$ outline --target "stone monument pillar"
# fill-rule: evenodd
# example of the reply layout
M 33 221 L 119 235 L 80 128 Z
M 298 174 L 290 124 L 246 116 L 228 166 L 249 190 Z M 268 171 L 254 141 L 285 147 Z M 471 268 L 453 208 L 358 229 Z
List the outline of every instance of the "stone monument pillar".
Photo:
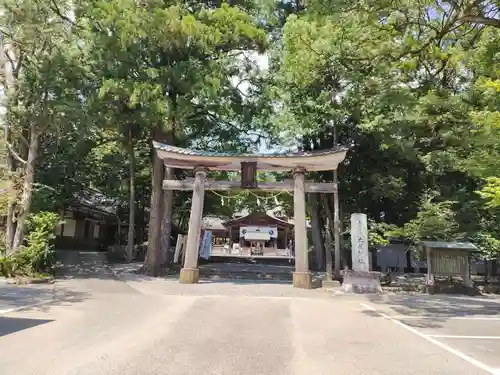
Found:
M 351 215 L 351 238 L 352 260 L 352 266 L 354 271 L 369 272 L 369 260 L 368 235 L 367 216 L 364 214 L 356 213 Z
M 304 169 L 298 169 L 294 171 L 294 230 L 295 242 L 294 246 L 295 250 L 295 271 L 293 274 L 293 286 L 299 288 L 310 289 L 312 285 L 312 276 L 309 271 L 308 258 L 308 245 L 306 219 L 305 194 Z
M 199 269 L 197 268 L 198 260 L 198 255 L 200 243 L 200 236 L 202 224 L 202 219 L 204 200 L 204 195 L 206 175 L 206 169 L 202 168 L 196 168 L 194 171 L 195 178 L 193 190 L 192 204 L 190 214 L 186 248 L 185 249 L 185 256 L 183 268 L 181 269 L 179 282 L 184 283 L 197 283 L 199 278 Z
M 370 271 L 370 267 L 368 243 L 368 231 L 367 218 L 366 214 L 356 213 L 351 215 L 351 245 L 353 269 L 344 271 L 344 275 L 343 288 L 345 292 L 358 293 L 376 293 L 381 292 L 380 279 L 381 273 Z

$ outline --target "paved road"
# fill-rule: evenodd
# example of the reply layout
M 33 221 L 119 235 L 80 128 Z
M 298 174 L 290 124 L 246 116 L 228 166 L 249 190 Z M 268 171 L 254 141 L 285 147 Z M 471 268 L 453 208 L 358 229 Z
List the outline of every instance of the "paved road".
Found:
M 133 278 L 125 282 L 114 279 L 105 269 L 91 274 L 60 281 L 53 286 L 51 301 L 28 310 L 0 313 L 0 375 L 7 375 L 112 375 L 152 374 L 193 375 L 205 374 L 230 375 L 302 375 L 306 374 L 365 375 L 482 375 L 499 366 L 500 340 L 491 339 L 483 345 L 466 344 L 474 339 L 428 338 L 430 334 L 499 335 L 500 304 L 485 301 L 451 300 L 388 296 L 381 298 L 334 296 L 318 290 L 304 291 L 280 284 L 208 283 L 196 285 L 181 285 L 174 281 Z M 454 353 L 431 341 L 440 339 L 447 345 L 457 347 Z M 454 319 L 460 311 L 471 320 Z M 10 286 L 9 295 L 14 296 L 20 289 Z M 482 369 L 472 358 L 489 367 Z M 44 293 L 34 289 L 30 294 Z M 460 358 L 461 350 L 468 353 Z M 490 321 L 478 319 L 486 316 Z M 441 313 L 439 319 L 432 318 Z

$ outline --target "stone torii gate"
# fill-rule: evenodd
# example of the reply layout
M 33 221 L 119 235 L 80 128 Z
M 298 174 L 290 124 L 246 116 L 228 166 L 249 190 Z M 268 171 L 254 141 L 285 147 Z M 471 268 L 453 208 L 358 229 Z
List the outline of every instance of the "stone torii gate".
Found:
M 333 193 L 337 191 L 337 186 L 331 183 L 305 181 L 304 174 L 309 171 L 335 170 L 344 159 L 349 148 L 343 147 L 322 151 L 289 153 L 259 154 L 239 154 L 198 151 L 180 148 L 160 143 L 153 142 L 158 156 L 163 162 L 166 167 L 193 170 L 194 178 L 182 180 L 163 180 L 163 190 L 192 190 L 193 193 L 184 263 L 180 275 L 180 283 L 197 283 L 199 278 L 198 259 L 198 252 L 202 220 L 205 190 L 223 191 L 240 190 L 281 191 L 293 191 L 294 199 L 295 271 L 293 275 L 293 286 L 300 288 L 311 288 L 312 279 L 308 262 L 308 245 L 306 223 L 306 206 L 305 193 Z M 266 171 L 293 171 L 293 179 L 274 183 L 257 181 L 257 170 Z M 207 180 L 206 175 L 208 171 L 241 171 L 241 181 L 223 181 Z

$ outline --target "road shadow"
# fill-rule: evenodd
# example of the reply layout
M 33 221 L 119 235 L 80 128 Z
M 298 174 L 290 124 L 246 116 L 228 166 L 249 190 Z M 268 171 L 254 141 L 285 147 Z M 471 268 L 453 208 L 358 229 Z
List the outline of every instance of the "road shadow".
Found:
M 71 285 L 65 285 L 60 281 L 68 279 L 87 279 L 91 278 L 106 279 L 116 279 L 111 271 L 107 268 L 102 255 L 98 253 L 86 253 L 65 251 L 63 252 L 56 252 L 56 260 L 55 275 L 56 279 L 54 284 L 32 284 L 26 285 L 0 284 L 0 311 L 7 311 L 26 307 L 26 309 L 35 308 L 39 311 L 47 311 L 52 307 L 58 305 L 68 305 L 78 303 L 90 298 L 91 294 L 85 291 L 77 290 Z
M 0 316 L 0 337 L 2 337 L 14 333 L 27 329 L 31 328 L 54 321 L 54 320 L 41 319 L 19 318 Z
M 107 265 L 107 256 L 105 252 L 94 252 L 72 251 L 56 251 L 57 262 L 55 268 L 55 276 L 59 279 L 89 279 L 93 278 L 102 279 L 116 280 L 116 278 Z
M 443 324 L 452 318 L 461 317 L 476 317 L 481 316 L 492 317 L 490 316 L 500 317 L 500 304 L 494 301 L 478 298 L 470 299 L 451 296 L 407 295 L 372 295 L 367 297 L 371 304 L 375 307 L 389 307 L 391 311 L 388 315 L 397 316 L 407 316 L 407 320 L 400 318 L 408 325 L 417 328 L 441 328 Z M 371 315 L 380 315 L 371 311 L 364 312 Z
M 58 287 L 57 283 L 52 285 L 20 285 L 0 284 L 0 311 L 7 312 L 18 309 L 27 310 L 36 308 L 39 311 L 47 311 L 52 307 L 60 305 L 69 305 L 82 302 L 91 296 L 87 293 L 73 290 L 67 287 Z

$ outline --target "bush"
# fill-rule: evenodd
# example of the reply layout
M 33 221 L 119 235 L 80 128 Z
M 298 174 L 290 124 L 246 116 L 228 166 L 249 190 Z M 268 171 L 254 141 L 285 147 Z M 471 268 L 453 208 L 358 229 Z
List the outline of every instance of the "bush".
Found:
M 16 252 L 10 255 L 0 256 L 0 274 L 7 277 L 24 276 L 34 276 L 41 273 L 47 273 L 52 271 L 55 261 L 55 256 L 52 242 L 55 237 L 55 229 L 60 220 L 59 215 L 49 212 L 40 212 L 30 216 L 27 223 L 27 231 L 26 246 L 24 246 Z

